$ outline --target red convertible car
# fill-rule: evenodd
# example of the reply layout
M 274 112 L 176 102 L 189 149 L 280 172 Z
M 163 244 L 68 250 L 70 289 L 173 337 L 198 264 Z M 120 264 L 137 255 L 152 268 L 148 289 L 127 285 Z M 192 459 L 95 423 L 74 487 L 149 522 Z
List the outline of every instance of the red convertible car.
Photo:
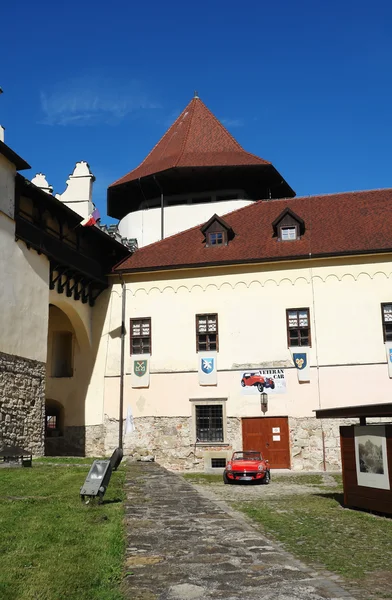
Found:
M 263 392 L 264 388 L 269 388 L 273 390 L 275 387 L 275 383 L 273 378 L 265 377 L 259 373 L 253 372 L 251 373 L 244 373 L 241 382 L 241 387 L 250 386 L 257 386 L 258 392 Z
M 255 482 L 261 484 L 269 484 L 270 480 L 270 468 L 268 460 L 264 459 L 259 451 L 241 451 L 239 452 L 234 452 L 231 459 L 226 465 L 223 475 L 223 480 L 225 484 L 230 484 L 236 482 Z

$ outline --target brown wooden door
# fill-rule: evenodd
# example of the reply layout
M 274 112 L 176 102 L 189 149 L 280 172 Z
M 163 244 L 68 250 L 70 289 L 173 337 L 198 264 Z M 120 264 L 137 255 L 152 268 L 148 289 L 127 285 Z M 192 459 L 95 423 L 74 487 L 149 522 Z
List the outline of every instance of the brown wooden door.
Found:
M 288 419 L 287 417 L 257 417 L 253 418 L 242 418 L 243 450 L 259 450 L 265 458 L 269 460 L 271 468 L 290 468 L 290 449 Z

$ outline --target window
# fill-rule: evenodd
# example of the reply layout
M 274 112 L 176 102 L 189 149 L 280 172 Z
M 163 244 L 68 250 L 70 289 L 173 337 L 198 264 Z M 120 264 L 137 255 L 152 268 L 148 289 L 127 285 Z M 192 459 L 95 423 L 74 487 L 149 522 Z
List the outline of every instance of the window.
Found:
M 222 245 L 226 243 L 226 239 L 225 232 L 221 231 L 222 232 L 211 232 L 207 234 L 207 242 L 208 246 L 218 245 Z
M 204 314 L 202 315 L 196 315 L 196 351 L 218 351 L 218 314 Z
M 46 420 L 46 428 L 49 429 L 57 429 L 57 415 L 47 415 Z
M 286 312 L 287 324 L 288 346 L 311 346 L 311 340 L 310 327 L 309 308 L 304 308 L 302 309 L 288 309 Z
M 195 407 L 196 411 L 196 438 L 198 442 L 223 442 L 223 408 L 221 404 L 219 405 L 198 405 Z
M 131 319 L 131 331 L 130 350 L 131 354 L 151 354 L 151 318 L 143 318 L 141 319 Z
M 281 227 L 281 240 L 283 241 L 296 240 L 297 238 L 297 227 L 295 226 L 292 226 L 288 227 Z
M 63 431 L 64 411 L 62 406 L 59 402 L 52 400 L 48 399 L 45 404 L 45 437 L 58 437 L 63 435 Z
M 383 330 L 384 342 L 392 342 L 392 303 L 384 303 L 381 305 L 382 311 L 382 318 Z
M 73 377 L 73 337 L 72 332 L 66 331 L 53 331 L 52 352 L 52 363 L 51 376 L 59 378 L 64 377 Z
M 225 468 L 226 464 L 226 458 L 211 458 L 211 468 Z

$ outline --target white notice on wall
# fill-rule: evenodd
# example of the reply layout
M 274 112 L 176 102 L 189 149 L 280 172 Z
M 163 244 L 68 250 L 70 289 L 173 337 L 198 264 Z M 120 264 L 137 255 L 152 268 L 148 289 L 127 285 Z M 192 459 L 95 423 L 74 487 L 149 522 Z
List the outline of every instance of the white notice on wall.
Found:
M 272 429 L 272 433 L 275 434 L 279 434 L 280 432 L 280 427 L 273 427 Z
M 273 435 L 273 441 L 280 441 L 281 437 L 280 435 Z

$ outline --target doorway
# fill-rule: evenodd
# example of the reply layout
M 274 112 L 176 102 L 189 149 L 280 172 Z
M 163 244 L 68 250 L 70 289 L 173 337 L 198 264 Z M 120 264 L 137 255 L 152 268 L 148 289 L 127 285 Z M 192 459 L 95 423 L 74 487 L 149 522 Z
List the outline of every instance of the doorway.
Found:
M 265 459 L 269 460 L 271 468 L 281 469 L 285 468 L 290 469 L 290 447 L 289 434 L 288 417 L 247 417 L 242 419 L 243 451 L 255 450 L 260 451 Z

